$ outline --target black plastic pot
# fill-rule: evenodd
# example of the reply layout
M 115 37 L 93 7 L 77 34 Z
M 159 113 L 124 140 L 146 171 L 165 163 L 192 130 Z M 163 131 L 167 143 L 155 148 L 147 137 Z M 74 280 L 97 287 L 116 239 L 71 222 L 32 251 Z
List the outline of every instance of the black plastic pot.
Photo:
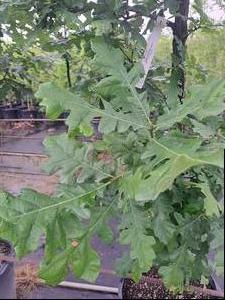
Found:
M 123 299 L 123 290 L 124 282 L 125 278 L 121 278 L 119 283 L 118 290 L 118 297 L 119 299 Z
M 4 109 L 9 108 L 9 106 L 4 104 L 1 104 L 0 106 L 0 110 Z
M 6 105 L 0 105 L 0 119 L 3 119 L 3 110 L 9 107 Z
M 12 262 L 1 262 L 0 265 L 0 299 L 16 299 L 15 274 L 14 276 L 14 263 Z M 14 257 L 14 252 L 11 244 L 8 242 L 0 239 L 0 255 L 6 255 L 4 256 Z
M 91 122 L 92 127 L 94 131 L 95 136 L 97 139 L 101 139 L 102 138 L 102 134 L 99 130 L 99 126 L 101 118 L 102 117 L 94 117 Z
M 68 118 L 68 117 L 70 113 L 71 112 L 63 112 L 59 117 L 59 119 L 64 119 Z
M 46 117 L 45 112 L 38 110 L 36 113 L 36 118 L 39 119 L 45 119 Z
M 119 299 L 127 299 L 123 296 L 124 294 L 124 285 L 126 278 L 121 278 L 120 281 L 118 288 L 118 295 Z M 220 292 L 217 288 L 216 285 L 215 281 L 214 281 L 213 277 L 210 277 L 209 281 L 211 286 L 211 288 L 212 290 Z M 213 299 L 221 299 L 221 297 L 217 296 L 219 297 L 213 296 Z
M 19 104 L 21 105 L 17 105 L 16 107 L 18 110 L 22 110 L 27 109 L 27 106 L 25 105 Z
M 54 123 L 54 127 L 59 128 L 63 128 L 61 127 L 65 126 L 65 122 L 63 121 L 55 121 L 55 122 L 50 124 L 51 127 Z M 60 114 L 58 118 L 59 119 L 67 119 L 70 113 L 68 112 L 64 112 Z
M 28 108 L 24 105 L 19 105 L 15 107 L 17 110 L 17 118 L 21 119 L 19 118 L 21 118 L 20 114 L 22 113 L 19 113 L 23 110 L 27 109 Z
M 17 102 L 12 103 L 12 107 L 19 108 L 17 107 L 21 106 L 21 102 L 19 101 L 15 101 Z
M 20 109 L 19 112 L 19 118 L 22 119 L 32 119 L 36 118 L 37 114 L 37 110 L 35 109 Z
M 5 119 L 17 119 L 18 108 L 4 108 L 1 110 L 2 118 Z

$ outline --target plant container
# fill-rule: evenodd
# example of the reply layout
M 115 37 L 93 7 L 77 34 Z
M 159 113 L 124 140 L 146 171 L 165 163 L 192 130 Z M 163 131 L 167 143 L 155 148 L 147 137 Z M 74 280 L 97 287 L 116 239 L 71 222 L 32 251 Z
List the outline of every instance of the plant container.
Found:
M 3 119 L 3 110 L 7 109 L 5 108 L 10 108 L 6 105 L 2 104 L 1 106 L 0 104 L 0 119 Z
M 21 109 L 19 112 L 19 118 L 22 119 L 32 119 L 36 118 L 37 114 L 37 110 L 34 108 L 30 109 Z
M 60 114 L 58 118 L 59 119 L 67 119 L 70 113 L 68 112 L 64 112 Z M 65 125 L 65 122 L 63 121 L 55 121 L 54 124 L 54 126 L 60 128 Z
M 46 117 L 45 112 L 40 110 L 37 110 L 36 117 L 38 119 L 45 119 Z
M 102 117 L 94 117 L 91 122 L 92 127 L 94 131 L 95 137 L 100 139 L 102 138 L 102 134 L 99 130 L 99 126 L 101 118 Z
M 63 112 L 59 117 L 59 119 L 64 119 L 68 118 L 68 117 L 70 113 L 68 112 Z
M 12 107 L 17 107 L 17 108 L 21 106 L 21 101 L 17 101 L 13 103 L 12 102 Z
M 17 117 L 20 118 L 21 118 L 21 112 L 20 114 L 21 110 L 27 109 L 27 106 L 22 104 L 15 107 L 18 109 L 17 113 Z
M 11 261 L 0 261 L 0 299 L 16 299 L 16 289 L 15 282 L 14 267 L 14 263 Z M 0 239 L 0 256 L 14 257 L 14 252 L 12 246 L 9 242 Z
M 5 119 L 17 119 L 18 109 L 19 108 L 15 108 L 7 107 L 8 108 L 4 108 L 1 110 L 2 114 L 2 118 Z
M 188 289 L 182 293 L 176 294 L 171 292 L 166 289 L 162 281 L 159 277 L 143 276 L 138 284 L 132 280 L 128 278 L 123 278 L 120 280 L 118 296 L 119 296 L 119 299 L 223 299 L 223 293 L 216 290 L 216 286 L 214 281 L 211 277 L 209 286 L 205 289 L 198 284 L 194 284 Z
M 46 119 L 46 116 L 45 111 L 40 110 L 39 106 L 38 108 L 37 106 L 36 119 Z M 37 121 L 39 122 L 35 122 L 35 126 L 39 128 L 40 130 L 40 128 L 43 129 L 43 130 L 48 128 L 48 126 L 47 122 L 43 121 Z

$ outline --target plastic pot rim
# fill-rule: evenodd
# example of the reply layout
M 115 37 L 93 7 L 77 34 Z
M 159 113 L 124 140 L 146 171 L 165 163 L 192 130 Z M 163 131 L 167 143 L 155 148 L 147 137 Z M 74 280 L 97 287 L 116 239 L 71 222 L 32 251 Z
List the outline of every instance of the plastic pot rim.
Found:
M 6 271 L 8 267 L 9 266 L 13 264 L 12 262 L 3 262 L 1 263 L 0 264 L 0 276 L 4 274 Z M 10 242 L 3 239 L 0 239 L 0 242 L 6 243 L 5 244 L 9 247 L 10 251 L 9 255 L 6 256 L 13 257 L 15 256 L 15 252 L 14 252 L 12 244 Z

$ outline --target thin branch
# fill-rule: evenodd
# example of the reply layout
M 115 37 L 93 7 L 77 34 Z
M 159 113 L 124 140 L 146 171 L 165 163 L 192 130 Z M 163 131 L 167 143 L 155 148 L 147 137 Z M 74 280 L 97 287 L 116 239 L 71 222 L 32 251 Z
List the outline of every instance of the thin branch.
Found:
M 129 62 L 133 64 L 133 63 L 132 59 L 128 56 L 122 47 L 119 47 L 119 48 L 123 54 L 128 60 Z
M 144 15 L 140 12 L 135 12 L 135 14 L 131 15 L 128 13 L 128 15 L 126 11 L 126 16 L 122 15 L 123 16 L 119 16 L 125 20 L 123 21 L 129 21 L 127 20 L 133 19 L 139 17 Z M 174 30 L 175 24 L 175 23 L 167 19 L 167 24 L 166 22 L 167 27 L 173 28 L 171 29 Z M 154 14 L 149 14 L 148 17 L 149 18 L 153 20 L 157 20 L 158 15 Z M 131 9 L 130 11 L 132 11 Z
M 70 65 L 69 60 L 67 57 L 65 58 L 67 73 L 67 77 L 69 88 L 73 87 L 72 86 L 71 80 L 70 69 Z
M 8 222 L 13 222 L 18 221 L 32 215 L 39 214 L 47 210 L 57 209 L 58 208 L 62 206 L 64 206 L 70 203 L 75 201 L 92 194 L 97 192 L 108 186 L 114 182 L 123 175 L 118 175 L 120 176 L 115 177 L 107 182 L 92 190 L 74 197 L 68 198 L 70 199 L 63 200 L 59 202 L 36 209 L 23 213 L 19 214 L 21 215 L 14 216 L 8 219 L 4 219 Z
M 129 10 L 129 0 L 126 0 L 126 17 L 129 18 L 130 17 Z
M 136 13 L 132 15 L 128 14 L 130 13 L 128 12 L 127 11 L 125 16 L 123 15 L 119 17 L 121 17 L 125 20 L 127 21 L 128 20 L 142 16 L 142 14 L 140 13 Z
M 211 29 L 211 27 L 224 27 L 224 26 L 223 24 L 219 24 L 203 25 L 200 24 L 196 26 L 192 29 L 190 30 L 189 31 L 187 35 L 187 38 L 193 33 L 198 30 L 201 29 Z
M 170 27 L 173 31 L 175 28 L 175 23 L 171 21 L 167 20 L 167 27 Z

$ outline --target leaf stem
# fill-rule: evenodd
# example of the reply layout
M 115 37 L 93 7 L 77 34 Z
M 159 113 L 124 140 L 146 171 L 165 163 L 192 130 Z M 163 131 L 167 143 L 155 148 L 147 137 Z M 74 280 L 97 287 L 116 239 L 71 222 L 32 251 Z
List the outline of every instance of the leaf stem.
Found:
M 130 89 L 130 90 L 134 97 L 137 101 L 146 118 L 148 123 L 151 129 L 153 125 L 149 118 L 148 113 L 145 109 L 143 104 L 139 97 L 135 87 L 133 86 L 132 85 L 129 81 L 127 77 L 127 74 L 124 74 L 123 70 L 120 70 L 122 75 L 125 79 L 127 84 Z
M 75 197 L 70 198 L 60 202 L 50 205 L 22 214 L 18 216 L 13 216 L 13 218 L 7 220 L 10 222 L 15 222 L 15 220 L 19 220 L 22 218 L 23 218 L 36 214 L 43 212 L 50 209 L 55 209 L 61 206 L 65 205 L 74 201 L 80 199 L 98 191 L 106 187 L 124 175 L 120 175 L 115 177 L 111 180 L 95 189 L 92 190 L 88 192 Z

